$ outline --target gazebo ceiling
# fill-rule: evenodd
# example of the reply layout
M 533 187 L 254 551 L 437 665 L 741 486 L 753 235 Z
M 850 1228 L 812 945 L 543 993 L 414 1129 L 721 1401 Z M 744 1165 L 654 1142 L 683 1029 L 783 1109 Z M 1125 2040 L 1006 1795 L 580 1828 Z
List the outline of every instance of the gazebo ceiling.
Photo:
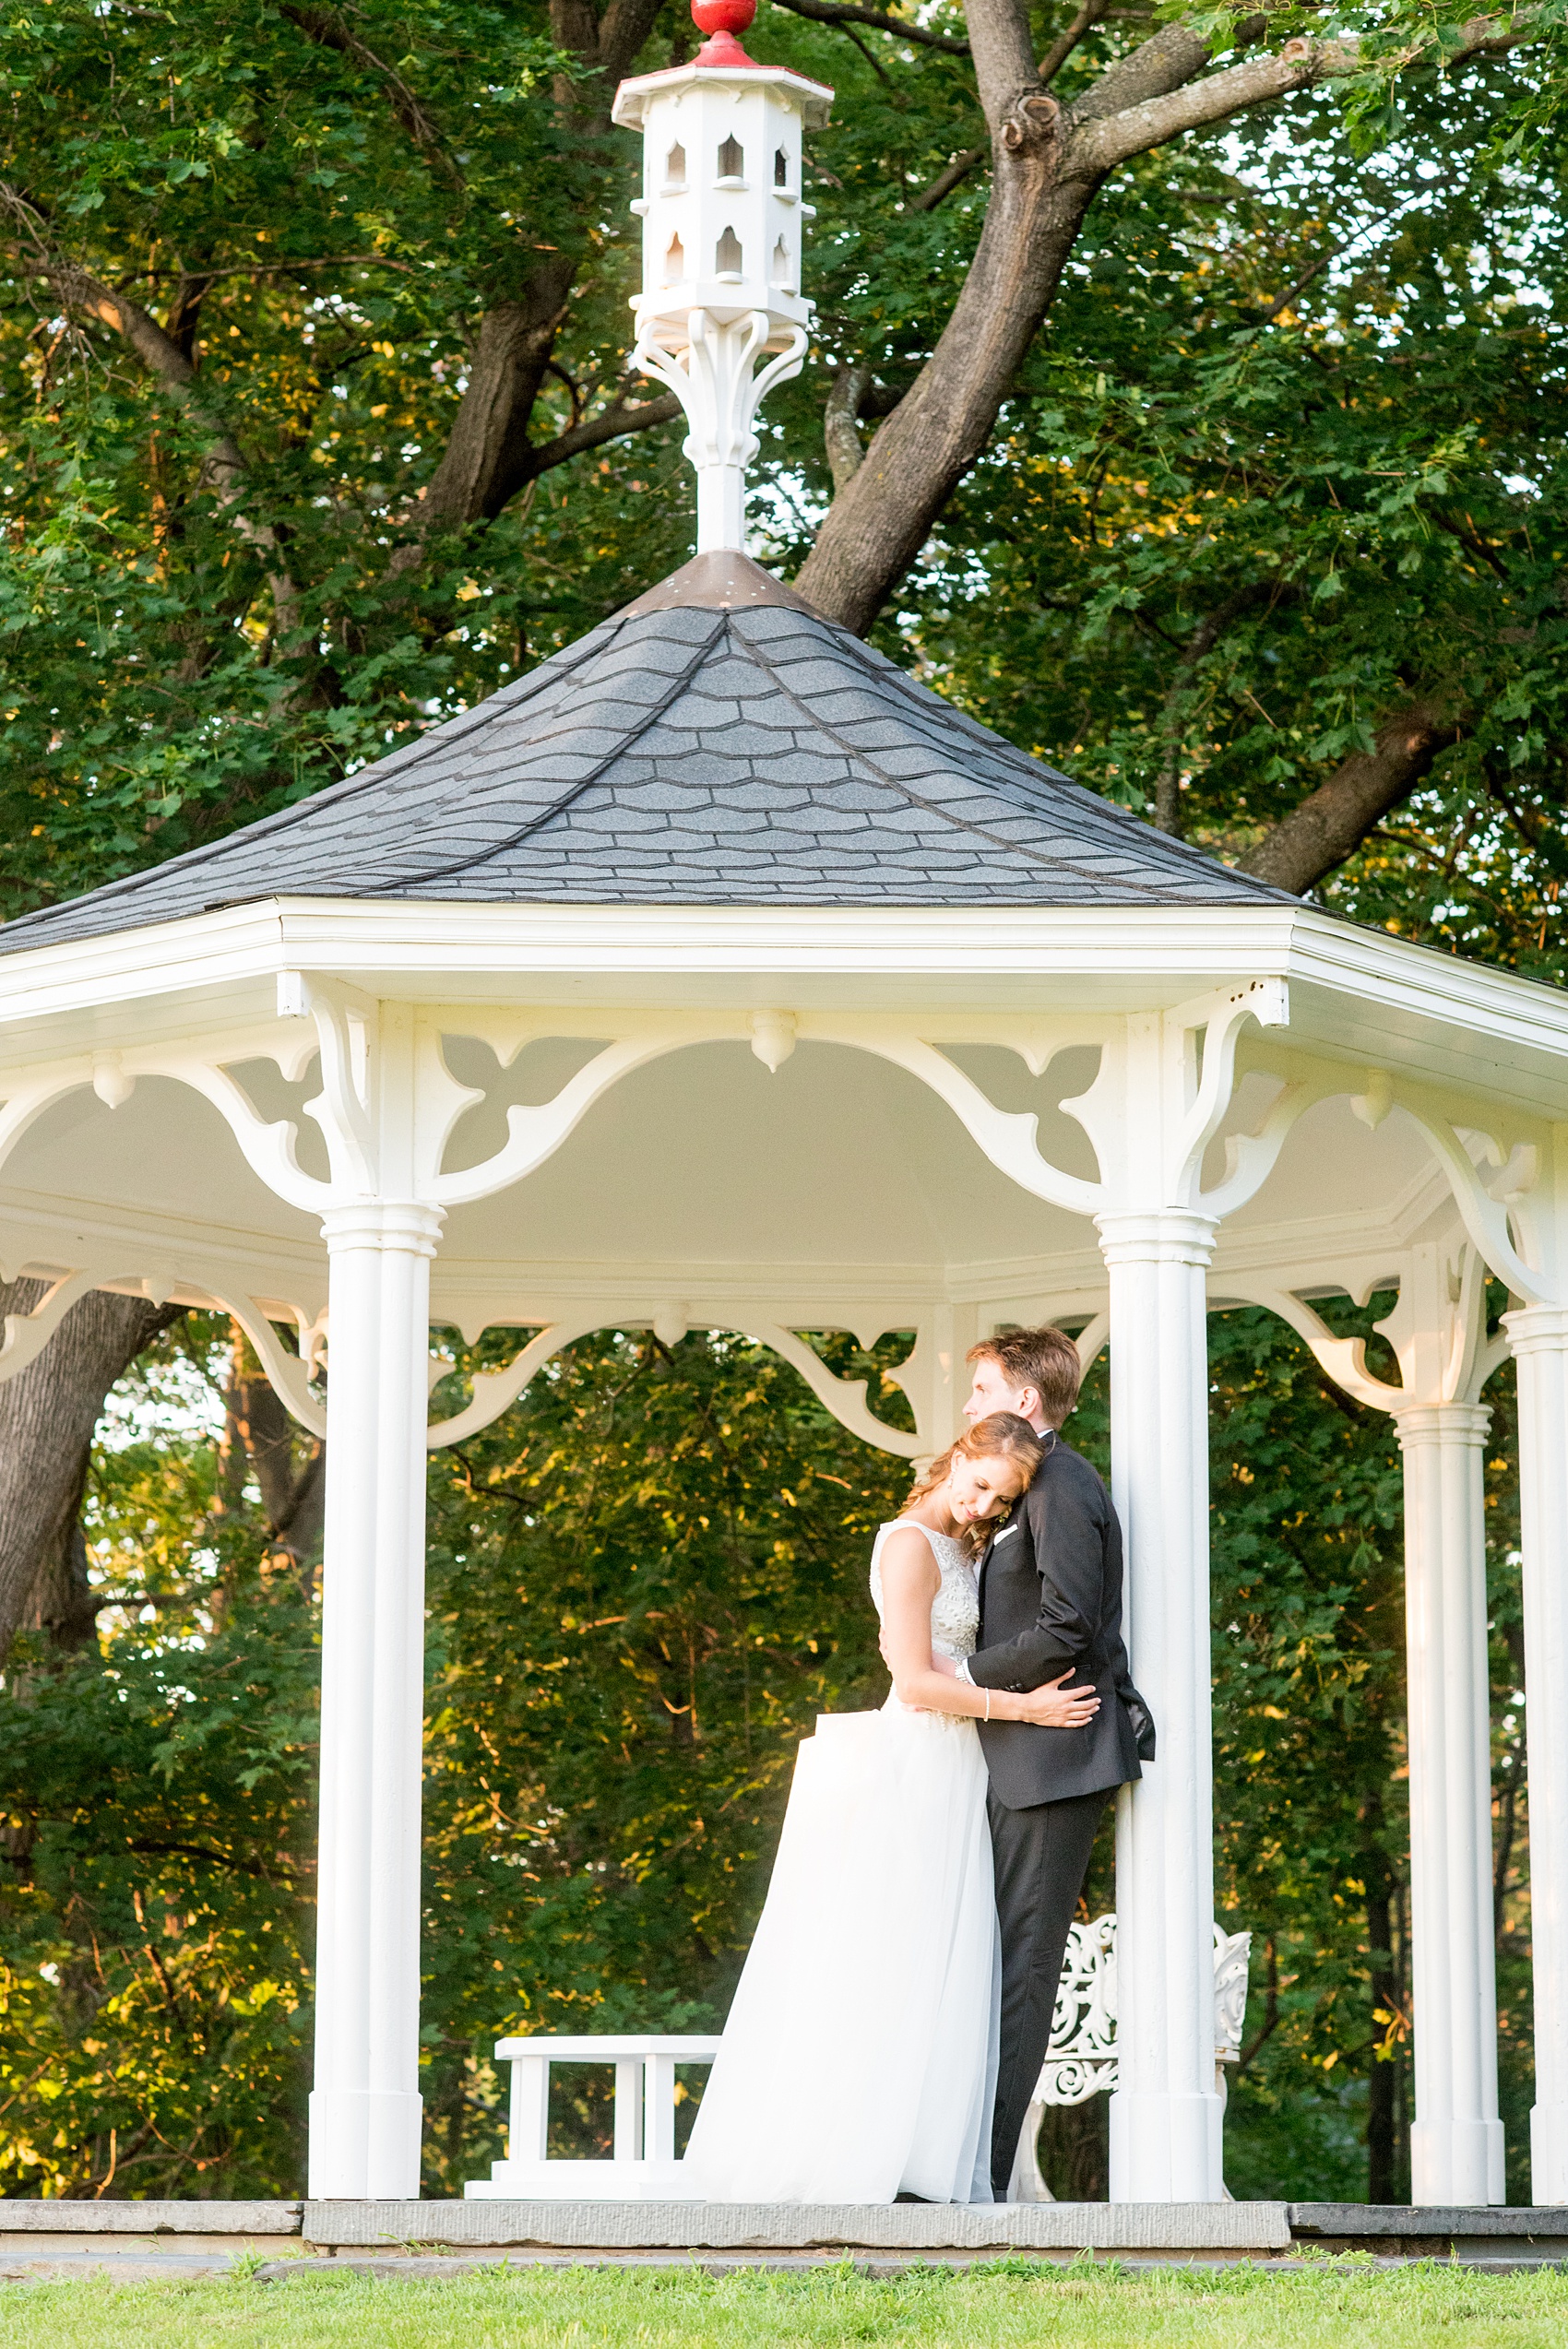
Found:
M 0 930 L 0 952 L 101 936 L 275 896 L 499 904 L 980 908 L 1279 907 L 1296 901 L 1170 838 L 1002 741 L 737 554 L 706 554 L 525 678 L 335 787 L 213 844 Z

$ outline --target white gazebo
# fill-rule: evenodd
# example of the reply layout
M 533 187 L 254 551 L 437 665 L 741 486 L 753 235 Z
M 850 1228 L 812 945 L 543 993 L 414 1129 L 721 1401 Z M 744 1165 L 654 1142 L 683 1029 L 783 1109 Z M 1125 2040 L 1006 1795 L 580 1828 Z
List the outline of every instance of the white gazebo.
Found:
M 503 1412 L 552 1352 L 599 1326 L 737 1329 L 778 1349 L 849 1429 L 895 1454 L 929 1453 L 955 1432 L 968 1344 L 1007 1320 L 1086 1315 L 1085 1354 L 1111 1346 L 1115 1497 L 1129 1536 L 1132 1659 L 1159 1724 L 1159 1755 L 1119 1812 L 1120 2085 L 1112 2105 L 1112 2196 L 1193 2203 L 1222 2195 L 1214 2053 L 1205 1319 L 1208 1304 L 1254 1300 L 1283 1314 L 1347 1390 L 1394 1416 L 1406 1462 L 1418 2202 L 1499 2201 L 1480 1390 L 1507 1346 L 1520 1377 L 1538 2085 L 1534 2198 L 1568 2202 L 1568 1002 L 1552 991 L 1330 918 L 1166 838 L 999 741 L 805 605 L 741 554 L 741 483 L 758 384 L 802 363 L 800 132 L 829 94 L 748 61 L 723 34 L 692 64 L 624 87 L 617 119 L 646 125 L 647 251 L 638 349 L 687 398 L 703 498 L 697 559 L 532 675 L 335 789 L 216 845 L 0 931 L 0 1262 L 53 1284 L 33 1314 L 7 1322 L 0 1377 L 33 1358 L 76 1299 L 94 1286 L 220 1307 L 242 1321 L 290 1410 L 328 1439 L 313 2195 L 398 2199 L 419 2192 L 419 1855 L 424 1455 Z M 800 1333 L 916 1331 L 900 1373 L 919 1433 L 889 1430 Z M 427 1429 L 434 1326 L 536 1332 L 457 1416 Z M 1399 1387 L 1380 1385 L 1310 1300 L 1395 1287 Z M 1487 1275 L 1507 1284 L 1506 1337 L 1487 1335 Z

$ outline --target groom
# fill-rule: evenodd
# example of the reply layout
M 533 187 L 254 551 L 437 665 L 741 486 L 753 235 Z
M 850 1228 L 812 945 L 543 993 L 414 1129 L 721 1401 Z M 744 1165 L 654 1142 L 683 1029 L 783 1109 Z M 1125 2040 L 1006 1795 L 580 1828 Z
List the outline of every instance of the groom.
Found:
M 1056 1433 L 1076 1403 L 1082 1372 L 1074 1340 L 1054 1327 L 1004 1331 L 969 1350 L 974 1383 L 964 1412 L 971 1421 L 1004 1410 L 1027 1419 L 1049 1446 L 1020 1508 L 992 1539 L 981 1562 L 980 1643 L 959 1674 L 980 1687 L 1025 1692 L 1067 1673 L 1070 1686 L 1094 1685 L 1101 1702 L 1096 1717 L 1081 1730 L 995 1722 L 979 1727 L 990 1777 L 988 1807 L 1003 1955 L 1000 2053 L 991 2162 L 993 2193 L 1006 2201 L 1022 2128 L 1046 2052 L 1066 1941 L 1101 1816 L 1114 1788 L 1141 1775 L 1140 1762 L 1155 1757 L 1155 1726 L 1131 1679 L 1123 1631 L 1123 1552 L 1121 1528 L 1100 1477 Z

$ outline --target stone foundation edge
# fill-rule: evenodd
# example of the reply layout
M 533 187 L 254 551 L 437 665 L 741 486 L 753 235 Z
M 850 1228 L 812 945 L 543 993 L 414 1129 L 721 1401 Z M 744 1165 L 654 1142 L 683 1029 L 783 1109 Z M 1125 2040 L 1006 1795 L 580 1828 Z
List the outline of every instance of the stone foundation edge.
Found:
M 143 2237 L 172 2234 L 236 2241 L 260 2236 L 299 2236 L 305 2206 L 303 2201 L 277 2201 L 45 2200 L 0 2199 L 0 2244 L 9 2236 L 132 2236 Z
M 1526 2236 L 1535 2239 L 1562 2239 L 1568 2257 L 1568 2205 L 1529 2206 L 1421 2206 L 1334 2203 L 1298 2203 L 1286 2206 L 1292 2233 L 1301 2239 L 1494 2237 Z

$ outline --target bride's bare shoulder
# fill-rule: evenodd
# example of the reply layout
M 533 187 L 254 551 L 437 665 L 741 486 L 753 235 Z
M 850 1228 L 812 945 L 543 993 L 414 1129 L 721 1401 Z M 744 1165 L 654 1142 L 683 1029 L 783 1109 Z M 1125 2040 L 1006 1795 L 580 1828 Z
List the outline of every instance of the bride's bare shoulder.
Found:
M 885 1581 L 891 1577 L 903 1582 L 918 1578 L 921 1583 L 939 1584 L 940 1575 L 930 1542 L 918 1525 L 907 1522 L 889 1530 L 883 1543 L 878 1562 Z

